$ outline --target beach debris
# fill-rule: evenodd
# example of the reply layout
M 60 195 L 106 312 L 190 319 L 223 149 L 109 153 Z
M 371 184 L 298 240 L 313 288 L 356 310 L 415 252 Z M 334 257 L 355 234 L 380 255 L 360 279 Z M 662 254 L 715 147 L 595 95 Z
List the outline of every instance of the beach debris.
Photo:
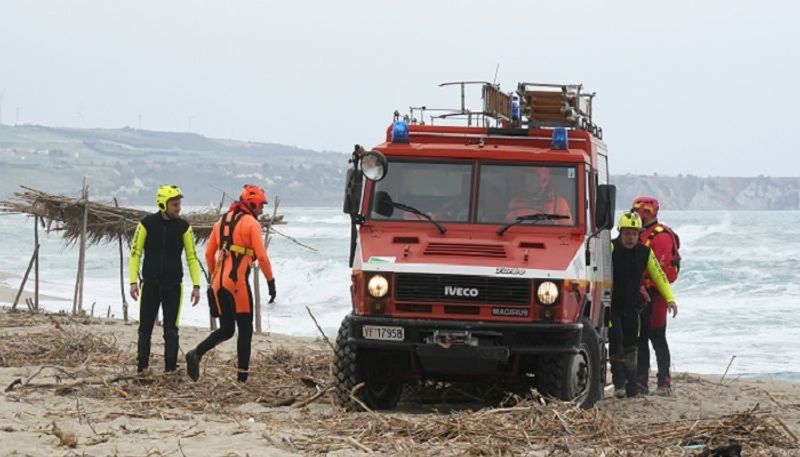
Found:
M 0 351 L 7 366 L 34 367 L 27 379 L 21 376 L 5 394 L 9 399 L 30 402 L 48 391 L 81 401 L 78 417 L 86 416 L 87 405 L 97 401 L 104 408 L 91 416 L 95 422 L 107 422 L 119 417 L 186 421 L 188 428 L 176 434 L 184 440 L 203 432 L 197 425 L 198 417 L 264 428 L 256 431 L 272 445 L 292 453 L 311 455 L 363 452 L 384 455 L 457 455 L 648 456 L 722 456 L 723 449 L 741 447 L 741 455 L 797 456 L 798 444 L 795 434 L 773 410 L 769 398 L 738 413 L 678 418 L 627 416 L 624 409 L 613 409 L 619 402 L 601 402 L 600 406 L 585 411 L 571 403 L 542 398 L 535 392 L 509 394 L 503 386 L 477 387 L 443 382 L 423 384 L 404 393 L 400 409 L 389 413 L 375 411 L 349 412 L 322 402 L 331 395 L 330 350 L 322 340 L 297 352 L 282 346 L 253 354 L 251 382 L 243 384 L 235 382 L 236 357 L 210 352 L 201 365 L 206 374 L 199 383 L 191 383 L 183 373 L 152 373 L 144 377 L 134 373 L 135 353 L 118 346 L 111 329 L 82 325 L 87 322 L 101 323 L 99 319 L 0 312 L 0 326 L 7 338 L 0 338 Z M 60 446 L 76 446 L 79 438 L 54 422 L 44 432 L 59 437 Z M 674 378 L 685 385 L 717 386 L 717 382 L 682 374 Z M 100 433 L 94 441 L 81 439 L 81 446 L 102 442 L 111 436 Z M 145 433 L 122 425 L 117 433 Z M 281 427 L 293 427 L 291 438 L 281 435 Z M 290 412 L 280 408 L 292 404 Z

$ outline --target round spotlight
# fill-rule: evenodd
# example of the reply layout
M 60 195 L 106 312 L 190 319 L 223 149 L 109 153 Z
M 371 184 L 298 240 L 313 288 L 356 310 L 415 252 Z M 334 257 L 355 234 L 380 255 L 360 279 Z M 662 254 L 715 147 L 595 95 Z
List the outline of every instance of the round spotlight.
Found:
M 373 150 L 364 154 L 361 160 L 361 167 L 365 177 L 372 181 L 379 181 L 384 178 L 388 170 L 388 162 L 386 158 L 382 153 Z

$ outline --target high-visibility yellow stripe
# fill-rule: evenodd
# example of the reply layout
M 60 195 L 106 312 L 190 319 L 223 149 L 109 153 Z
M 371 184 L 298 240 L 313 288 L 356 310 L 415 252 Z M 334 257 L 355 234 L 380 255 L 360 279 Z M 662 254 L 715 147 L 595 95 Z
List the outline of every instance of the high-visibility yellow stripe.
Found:
M 200 265 L 196 255 L 195 238 L 191 226 L 189 226 L 183 235 L 183 245 L 186 256 L 186 260 L 188 265 L 191 279 L 194 286 L 200 286 Z
M 140 222 L 137 226 L 130 245 L 131 250 L 129 264 L 129 284 L 139 283 L 139 269 L 142 256 L 147 235 L 147 231 L 144 225 Z

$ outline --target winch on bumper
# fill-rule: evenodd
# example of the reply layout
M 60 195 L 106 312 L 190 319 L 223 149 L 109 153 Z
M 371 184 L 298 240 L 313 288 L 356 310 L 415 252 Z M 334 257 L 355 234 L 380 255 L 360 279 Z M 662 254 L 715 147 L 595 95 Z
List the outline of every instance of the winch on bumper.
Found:
M 499 365 L 508 363 L 513 355 L 575 354 L 579 352 L 581 333 L 583 327 L 582 323 L 545 323 L 513 324 L 467 321 L 403 319 L 369 316 L 352 316 L 348 342 L 359 348 L 406 351 L 417 355 L 423 371 L 429 372 L 461 374 L 478 374 L 494 371 Z

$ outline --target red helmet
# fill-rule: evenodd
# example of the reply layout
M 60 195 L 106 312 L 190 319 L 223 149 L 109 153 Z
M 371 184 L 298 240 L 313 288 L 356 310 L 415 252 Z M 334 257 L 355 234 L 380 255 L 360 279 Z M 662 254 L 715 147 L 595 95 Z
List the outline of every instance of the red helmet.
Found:
M 640 196 L 636 197 L 631 208 L 643 216 L 643 213 L 649 211 L 653 217 L 657 217 L 659 209 L 659 204 L 658 200 L 654 197 L 650 196 Z
M 247 184 L 243 186 L 243 190 L 239 198 L 240 201 L 247 204 L 249 208 L 253 211 L 261 205 L 267 203 L 267 196 L 265 192 L 261 187 L 256 185 Z

